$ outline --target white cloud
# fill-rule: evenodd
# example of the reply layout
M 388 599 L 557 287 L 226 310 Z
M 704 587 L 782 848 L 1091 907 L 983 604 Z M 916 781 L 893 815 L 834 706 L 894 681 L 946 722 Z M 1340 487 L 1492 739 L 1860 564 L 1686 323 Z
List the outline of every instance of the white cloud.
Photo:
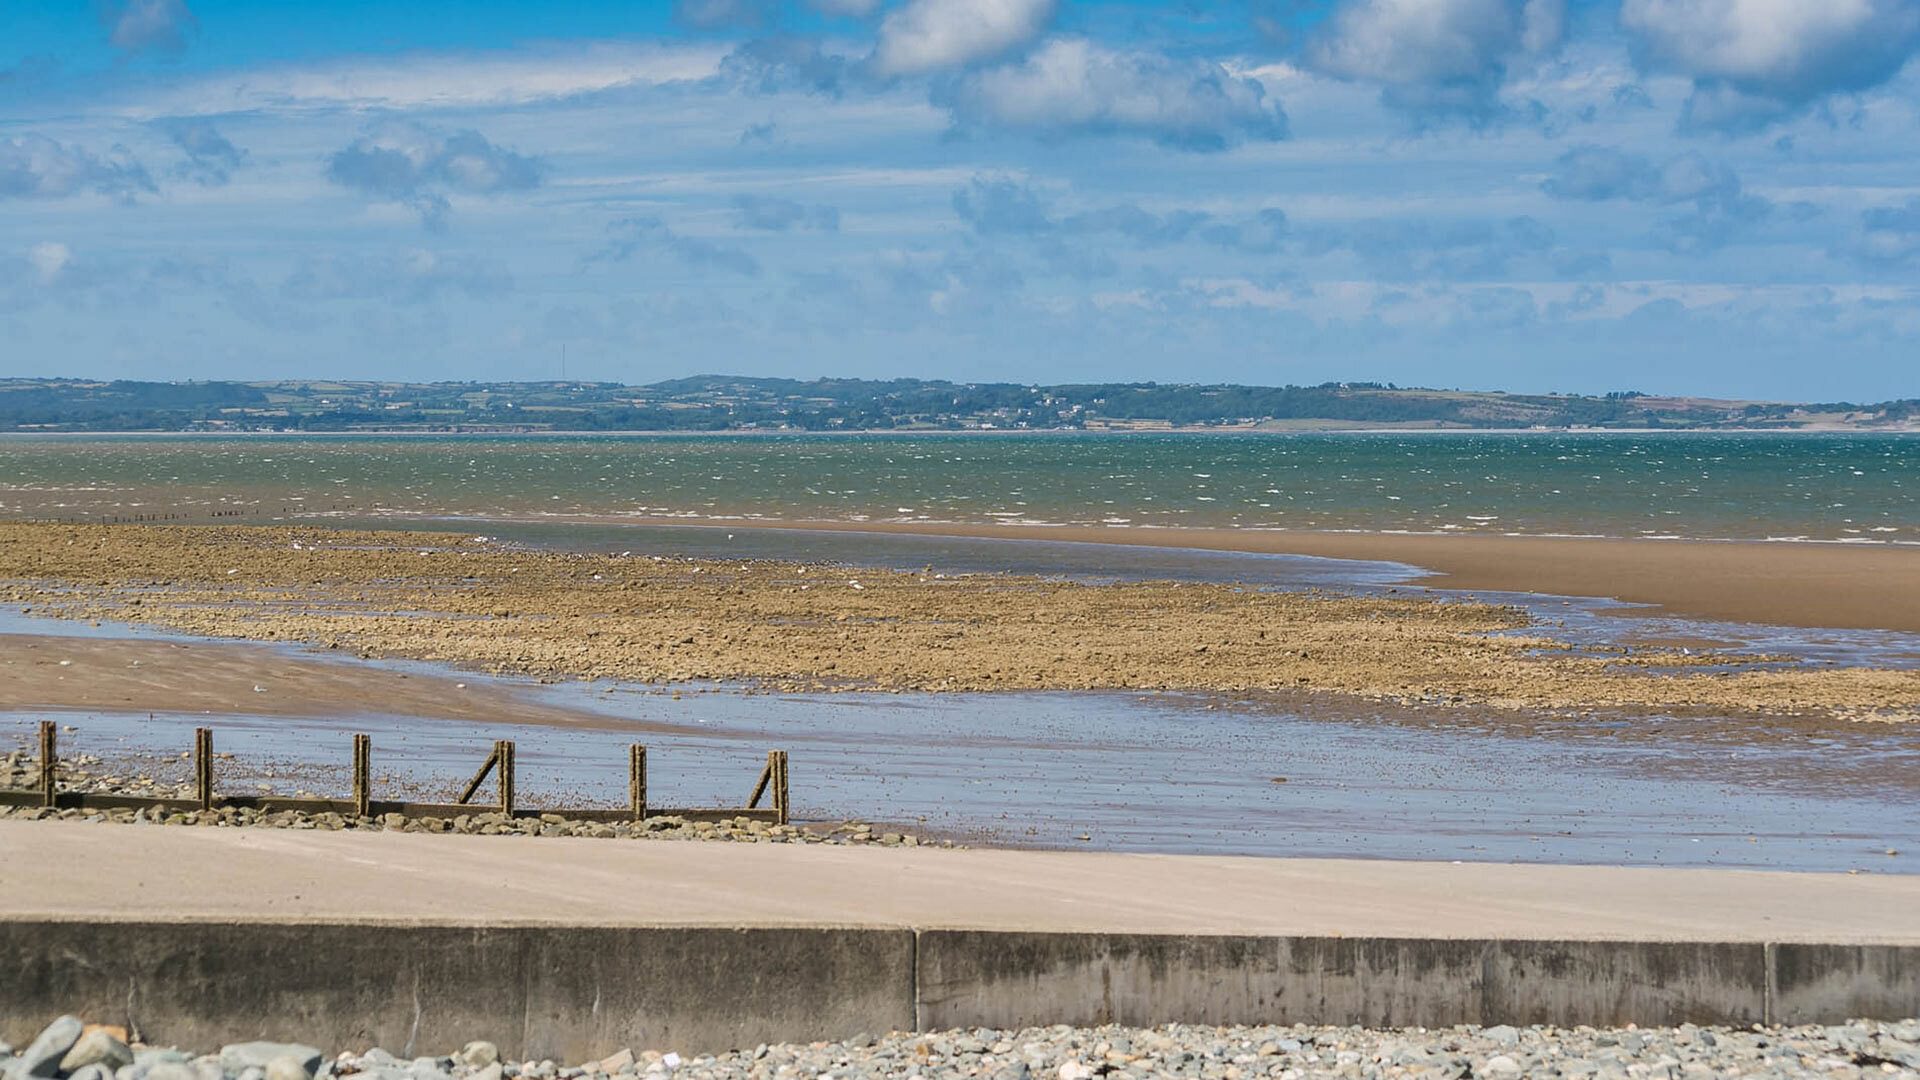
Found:
M 442 225 L 449 209 L 448 192 L 488 195 L 532 189 L 542 182 L 542 167 L 537 160 L 495 144 L 475 130 L 442 132 L 414 123 L 394 121 L 381 124 L 328 158 L 327 179 L 375 198 L 404 204 L 417 210 L 430 228 Z
M 533 48 L 497 53 L 418 53 L 388 58 L 356 58 L 315 64 L 270 67 L 197 76 L 146 91 L 123 111 L 137 118 L 218 114 L 231 112 L 360 109 L 414 110 L 443 108 L 508 107 L 554 101 L 621 88 L 694 81 L 715 75 L 729 46 L 703 43 L 683 46 L 592 44 L 585 47 Z
M 1847 248 L 1847 253 L 1866 264 L 1886 268 L 1904 267 L 1912 264 L 1920 255 L 1920 196 L 1899 205 L 1873 208 L 1862 213 L 1859 227 Z
M 889 14 L 882 23 L 872 60 L 876 71 L 885 76 L 920 74 L 959 67 L 1007 53 L 1037 38 L 1050 20 L 1055 7 L 1054 0 L 910 0 L 902 7 Z
M 196 21 L 184 0 L 126 0 L 106 7 L 102 12 L 108 23 L 110 42 L 114 47 L 130 53 L 149 51 L 178 53 L 185 48 L 187 34 L 196 26 Z
M 1269 100 L 1258 80 L 1229 73 L 1216 63 L 1202 60 L 1176 60 L 1155 54 L 1113 51 L 1081 38 L 1054 38 L 1021 61 L 969 74 L 944 94 L 957 123 L 1011 128 L 1055 138 L 1078 134 L 1130 134 L 1189 149 L 1218 149 L 1246 139 L 1281 139 L 1287 136 L 1287 120 L 1278 102 Z
M 1518 62 L 1547 55 L 1559 47 L 1564 34 L 1564 0 L 1346 0 L 1309 45 L 1304 58 L 1315 69 L 1338 77 L 1381 85 L 1388 105 L 1419 112 L 1489 113 L 1509 67 Z
M 64 144 L 44 136 L 32 134 L 0 140 L 0 199 L 11 197 L 58 198 L 89 191 L 130 201 L 137 192 L 155 192 L 155 185 L 145 168 L 121 147 L 115 147 L 108 158 L 99 157 L 81 147 Z
M 1912 0 L 1622 0 L 1620 23 L 1634 40 L 1638 57 L 1646 67 L 1688 75 L 1696 82 L 1686 121 L 1694 127 L 1755 128 L 1830 94 L 1865 90 L 1892 78 L 1920 45 L 1920 4 Z
M 28 260 L 41 284 L 49 284 L 56 280 L 71 261 L 72 253 L 66 244 L 48 241 L 35 244 L 28 252 Z

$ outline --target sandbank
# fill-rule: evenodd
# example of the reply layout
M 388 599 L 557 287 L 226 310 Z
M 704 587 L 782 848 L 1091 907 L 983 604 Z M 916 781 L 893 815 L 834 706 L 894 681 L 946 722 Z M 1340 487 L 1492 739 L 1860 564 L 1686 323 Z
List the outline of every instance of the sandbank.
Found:
M 1920 631 L 1920 547 L 1813 542 L 1674 540 L 1534 536 L 1414 534 L 1146 527 L 1004 525 L 944 523 L 734 520 L 703 522 L 672 518 L 621 519 L 643 525 L 863 532 L 1145 546 L 1395 562 L 1431 571 L 1419 584 L 1436 588 L 1612 598 L 1681 615 L 1784 626 Z

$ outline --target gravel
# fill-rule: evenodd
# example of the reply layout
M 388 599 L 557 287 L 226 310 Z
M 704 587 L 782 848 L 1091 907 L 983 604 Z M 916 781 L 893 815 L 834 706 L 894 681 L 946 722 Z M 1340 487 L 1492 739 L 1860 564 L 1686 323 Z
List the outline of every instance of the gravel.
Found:
M 732 842 L 817 844 L 894 847 L 955 846 L 951 841 L 929 839 L 859 821 L 779 825 L 743 817 L 712 821 L 691 821 L 675 816 L 650 816 L 640 823 L 579 821 L 554 812 L 509 818 L 481 805 L 471 813 L 443 819 L 388 814 L 366 817 L 337 813 L 221 807 L 210 810 L 95 810 L 0 806 L 0 820 L 70 820 L 127 824 L 214 827 L 251 827 L 335 831 L 379 831 Z M 84 754 L 58 759 L 59 790 L 188 799 L 192 797 L 192 785 L 171 784 L 140 775 L 109 775 L 94 771 L 101 760 Z M 37 765 L 25 754 L 16 752 L 0 757 L 0 789 L 28 789 L 38 782 Z
M 853 1080 L 884 1077 L 975 1077 L 990 1080 L 1133 1080 L 1151 1076 L 1227 1080 L 1323 1077 L 1560 1077 L 1632 1080 L 1730 1077 L 1920 1077 L 1920 1021 L 1858 1022 L 1835 1026 L 1626 1028 L 1622 1029 L 1515 1027 L 1381 1030 L 1344 1027 L 1056 1027 L 1015 1031 L 971 1030 L 855 1037 L 844 1041 L 770 1045 L 716 1055 L 622 1049 L 594 1062 L 502 1061 L 494 1044 L 477 1041 L 441 1056 L 410 1056 L 376 1048 L 329 1057 L 303 1044 L 238 1043 L 201 1056 L 133 1044 L 134 1062 L 111 1074 L 114 1080 L 331 1080 L 357 1075 L 365 1080 L 666 1080 L 736 1077 Z M 69 1016 L 50 1028 L 53 1043 L 76 1041 L 81 1026 Z M 0 1045 L 0 1076 L 13 1080 L 17 1063 Z

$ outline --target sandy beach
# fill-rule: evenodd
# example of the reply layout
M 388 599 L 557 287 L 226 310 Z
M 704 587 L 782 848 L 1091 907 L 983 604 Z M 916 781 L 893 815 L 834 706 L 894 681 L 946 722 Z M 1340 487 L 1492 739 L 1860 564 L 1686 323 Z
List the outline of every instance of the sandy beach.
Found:
M 527 700 L 485 683 L 468 684 L 455 678 L 402 672 L 371 665 L 351 665 L 302 659 L 280 649 L 235 642 L 194 643 L 117 638 L 100 639 L 0 633 L 0 681 L 10 707 L 113 712 L 171 712 L 352 718 L 375 714 L 486 723 L 514 722 L 563 724 L 604 723 L 606 718 Z
M 1052 541 L 1292 555 L 1406 563 L 1432 572 L 1418 583 L 1438 588 L 1613 598 L 1682 615 L 1785 626 L 1920 631 L 1920 547 L 1796 542 L 1668 540 L 1568 537 L 1363 533 L 1190 528 L 1143 528 L 769 520 L 693 522 L 683 518 L 624 518 L 624 523 L 685 527 L 740 527 Z
M 1232 586 L 1168 582 L 1092 585 L 999 574 L 958 576 L 759 561 L 669 559 L 531 551 L 444 534 L 377 533 L 280 528 L 0 525 L 0 596 L 46 613 L 153 624 L 212 637 L 308 643 L 370 657 L 406 657 L 539 677 L 661 682 L 749 682 L 783 689 L 1014 690 L 1089 689 L 1317 692 L 1376 700 L 1473 704 L 1500 708 L 1738 710 L 1904 719 L 1920 704 L 1920 671 L 1756 665 L 1753 658 L 1649 647 L 1581 651 L 1529 630 L 1530 618 L 1516 607 L 1433 599 L 1260 592 Z

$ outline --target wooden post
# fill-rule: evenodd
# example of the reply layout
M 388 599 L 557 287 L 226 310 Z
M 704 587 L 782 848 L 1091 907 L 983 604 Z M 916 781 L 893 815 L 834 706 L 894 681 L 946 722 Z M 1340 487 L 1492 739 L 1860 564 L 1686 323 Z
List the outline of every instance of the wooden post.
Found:
M 773 795 L 778 824 L 785 825 L 789 823 L 789 797 L 788 752 L 775 750 L 775 771 Z
M 370 817 L 371 791 L 370 760 L 370 736 L 362 733 L 356 733 L 353 737 L 353 790 L 354 812 L 357 817 L 364 818 Z
M 758 776 L 746 805 L 746 809 L 753 809 L 757 807 L 773 778 L 775 751 L 769 751 L 767 762 Z
M 498 745 L 497 753 L 499 757 L 499 786 L 500 812 L 509 818 L 513 815 L 515 798 L 515 744 L 509 740 L 501 740 Z
M 57 727 L 54 721 L 42 720 L 39 725 L 39 743 L 40 787 L 43 806 L 50 809 L 55 808 L 57 801 L 56 767 L 57 763 Z
M 631 744 L 630 749 L 630 798 L 633 817 L 636 823 L 645 819 L 648 798 L 647 785 L 647 751 L 645 746 L 640 744 Z
M 500 743 L 496 741 L 493 750 L 470 781 L 456 802 L 463 805 L 470 801 L 499 761 Z
M 212 732 L 210 728 L 197 728 L 195 732 L 195 769 L 196 797 L 202 810 L 211 810 L 213 806 L 213 765 Z

